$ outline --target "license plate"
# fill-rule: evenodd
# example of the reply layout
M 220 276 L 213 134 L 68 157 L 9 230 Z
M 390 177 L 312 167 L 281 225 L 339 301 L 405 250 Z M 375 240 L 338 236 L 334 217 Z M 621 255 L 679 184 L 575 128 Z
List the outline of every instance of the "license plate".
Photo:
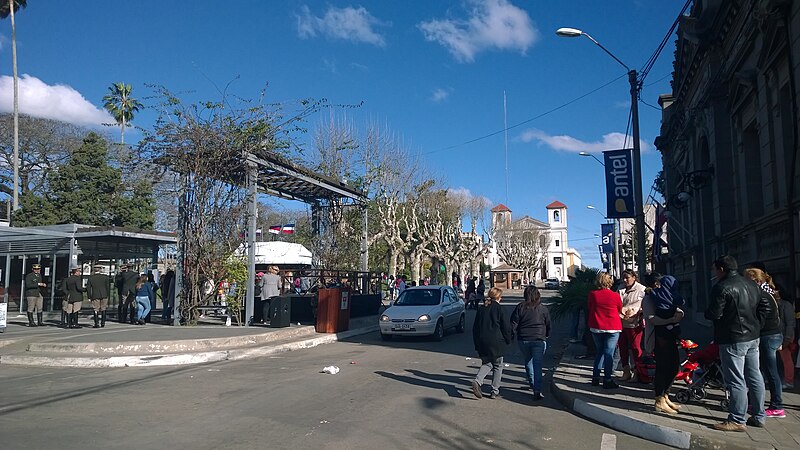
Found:
M 411 324 L 398 324 L 395 328 L 395 329 L 400 330 L 409 330 L 412 328 Z

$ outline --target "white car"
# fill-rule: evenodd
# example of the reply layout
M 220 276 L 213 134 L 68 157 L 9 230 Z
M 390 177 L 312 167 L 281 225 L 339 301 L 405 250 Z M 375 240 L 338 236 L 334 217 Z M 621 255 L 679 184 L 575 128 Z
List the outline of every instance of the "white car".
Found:
M 559 289 L 560 285 L 560 281 L 556 278 L 547 278 L 544 284 L 544 288 L 547 289 Z
M 384 340 L 389 340 L 396 335 L 429 335 L 438 341 L 443 338 L 445 329 L 455 328 L 458 333 L 463 333 L 465 329 L 465 305 L 451 286 L 417 286 L 407 288 L 389 308 L 384 311 L 379 320 L 379 324 L 381 335 Z

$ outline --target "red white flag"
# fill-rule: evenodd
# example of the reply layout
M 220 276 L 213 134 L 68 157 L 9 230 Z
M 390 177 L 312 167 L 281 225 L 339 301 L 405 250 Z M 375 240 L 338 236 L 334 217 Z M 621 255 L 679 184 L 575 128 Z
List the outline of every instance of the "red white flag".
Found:
M 281 233 L 288 234 L 293 234 L 295 230 L 295 226 L 294 222 L 289 224 L 285 224 L 281 229 Z

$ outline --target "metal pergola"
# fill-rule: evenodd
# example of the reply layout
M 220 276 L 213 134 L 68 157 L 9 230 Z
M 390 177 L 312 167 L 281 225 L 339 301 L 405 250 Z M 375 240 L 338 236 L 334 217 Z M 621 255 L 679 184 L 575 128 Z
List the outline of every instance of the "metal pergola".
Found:
M 368 223 L 366 203 L 368 199 L 363 192 L 329 176 L 323 175 L 292 162 L 286 158 L 271 152 L 261 152 L 257 155 L 250 153 L 245 156 L 244 170 L 230 172 L 228 182 L 247 187 L 250 200 L 249 206 L 246 249 L 248 257 L 248 288 L 246 292 L 245 314 L 247 318 L 252 317 L 254 312 L 254 293 L 252 287 L 255 283 L 255 253 L 257 208 L 259 191 L 265 194 L 289 200 L 299 201 L 312 205 L 312 217 L 324 204 L 336 201 L 349 201 L 350 205 L 362 205 L 363 225 L 361 252 L 361 262 L 362 270 L 368 270 L 368 252 L 367 239 Z M 179 244 L 179 263 L 176 268 L 176 296 L 183 292 L 183 252 Z M 178 309 L 181 302 L 177 297 L 173 305 L 173 325 L 180 325 L 180 313 Z M 178 231 L 178 241 L 182 240 L 182 223 Z

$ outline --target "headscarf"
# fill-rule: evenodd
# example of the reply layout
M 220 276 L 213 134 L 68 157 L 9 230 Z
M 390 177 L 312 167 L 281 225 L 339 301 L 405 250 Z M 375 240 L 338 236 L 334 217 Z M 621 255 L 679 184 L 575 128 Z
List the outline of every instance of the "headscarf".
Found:
M 678 282 L 672 275 L 666 275 L 661 278 L 660 287 L 652 289 L 652 294 L 662 303 L 668 303 L 676 307 L 684 306 L 685 300 L 678 290 Z

